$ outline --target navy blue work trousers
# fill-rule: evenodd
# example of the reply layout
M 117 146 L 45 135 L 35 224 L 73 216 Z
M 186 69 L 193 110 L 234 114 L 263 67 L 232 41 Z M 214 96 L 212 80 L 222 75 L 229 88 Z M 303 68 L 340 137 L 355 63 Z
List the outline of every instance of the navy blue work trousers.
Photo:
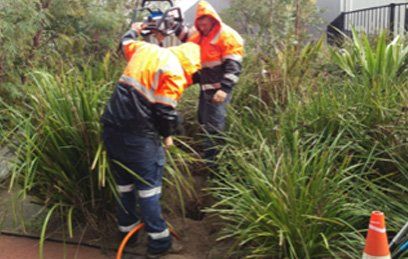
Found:
M 162 212 L 160 204 L 160 199 L 162 187 L 163 168 L 165 161 L 165 154 L 159 137 L 139 135 L 135 133 L 128 132 L 107 126 L 105 126 L 103 133 L 103 138 L 114 173 L 120 198 L 117 205 L 117 218 L 119 231 L 126 233 L 132 230 L 139 223 L 140 217 L 145 225 L 145 229 L 149 236 L 148 251 L 157 253 L 168 250 L 171 245 L 171 236 L 166 223 L 162 216 Z M 136 208 L 138 204 L 140 208 L 140 213 L 137 213 Z
M 227 113 L 227 107 L 230 102 L 231 98 L 231 93 L 229 93 L 226 99 L 223 103 L 219 104 L 215 104 L 211 101 L 216 90 L 210 90 L 208 91 L 200 91 L 199 103 L 198 110 L 198 119 L 201 126 L 206 136 L 203 143 L 204 149 L 204 159 L 206 159 L 208 164 L 210 168 L 215 169 L 215 165 L 214 161 L 216 156 L 218 153 L 219 145 L 222 145 L 223 142 L 220 138 L 220 134 L 225 130 Z

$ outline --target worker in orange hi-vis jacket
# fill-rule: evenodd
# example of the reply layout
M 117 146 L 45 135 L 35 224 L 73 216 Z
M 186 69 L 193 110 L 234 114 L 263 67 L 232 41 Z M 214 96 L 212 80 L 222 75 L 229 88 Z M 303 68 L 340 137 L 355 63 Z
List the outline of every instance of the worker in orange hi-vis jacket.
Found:
M 121 46 L 125 57 L 127 61 L 127 65 L 117 84 L 102 116 L 101 121 L 104 127 L 103 138 L 112 164 L 120 198 L 117 208 L 117 218 L 119 230 L 124 236 L 130 231 L 142 220 L 149 238 L 147 252 L 147 258 L 155 258 L 165 253 L 176 250 L 171 238 L 167 225 L 161 214 L 160 199 L 162 188 L 163 167 L 165 162 L 165 155 L 162 142 L 166 148 L 173 144 L 171 136 L 175 131 L 179 122 L 176 106 L 185 88 L 192 84 L 194 76 L 201 66 L 199 45 L 192 43 L 186 43 L 176 47 L 166 48 L 138 40 L 141 29 L 141 24 L 133 24 L 131 30 L 126 33 L 122 39 Z M 136 201 L 140 208 L 140 216 L 136 212 Z
M 214 137 L 225 129 L 225 123 L 227 112 L 227 106 L 230 101 L 232 92 L 234 85 L 238 82 L 242 67 L 242 61 L 244 53 L 243 39 L 234 29 L 223 23 L 221 19 L 212 6 L 207 1 L 200 1 L 198 4 L 194 27 L 190 29 L 186 26 L 181 26 L 175 33 L 182 42 L 193 42 L 200 45 L 201 49 L 202 70 L 199 81 L 201 88 L 199 101 L 198 116 L 199 121 L 208 137 L 205 142 L 205 151 L 204 156 L 209 162 L 210 167 L 215 169 L 214 159 L 218 152 L 217 144 Z

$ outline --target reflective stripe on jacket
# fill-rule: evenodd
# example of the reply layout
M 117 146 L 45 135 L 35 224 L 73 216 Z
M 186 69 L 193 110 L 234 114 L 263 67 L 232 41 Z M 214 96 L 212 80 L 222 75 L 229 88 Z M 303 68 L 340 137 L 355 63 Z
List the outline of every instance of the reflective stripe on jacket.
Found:
M 175 109 L 180 98 L 184 90 L 192 81 L 191 77 L 200 67 L 199 47 L 195 44 L 190 43 L 181 45 L 172 49 L 162 48 L 156 45 L 137 40 L 138 34 L 134 31 L 130 29 L 124 36 L 121 42 L 122 49 L 125 57 L 128 63 L 123 73 L 120 78 L 112 96 L 101 119 L 104 124 L 127 129 L 145 134 L 159 134 L 165 137 L 174 133 L 178 123 L 178 115 Z
M 180 40 L 193 42 L 199 44 L 201 48 L 202 69 L 200 82 L 202 90 L 208 90 L 222 88 L 225 92 L 230 92 L 235 84 L 238 82 L 242 67 L 242 61 L 244 53 L 244 43 L 242 38 L 234 29 L 223 23 L 221 19 L 212 6 L 208 2 L 200 1 L 197 7 L 197 12 L 195 20 L 195 26 L 199 17 L 210 16 L 215 20 L 216 24 L 210 33 L 206 36 L 201 35 L 196 26 L 190 30 L 186 27 L 182 28 L 177 34 Z

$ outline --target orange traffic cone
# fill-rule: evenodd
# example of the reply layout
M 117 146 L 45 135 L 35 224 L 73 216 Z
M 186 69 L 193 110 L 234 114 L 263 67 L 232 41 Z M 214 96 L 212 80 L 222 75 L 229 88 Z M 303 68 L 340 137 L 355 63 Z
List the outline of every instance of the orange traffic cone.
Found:
M 362 259 L 391 259 L 391 257 L 388 243 L 385 225 L 385 221 L 383 212 L 377 211 L 373 211 L 371 215 L 365 247 Z

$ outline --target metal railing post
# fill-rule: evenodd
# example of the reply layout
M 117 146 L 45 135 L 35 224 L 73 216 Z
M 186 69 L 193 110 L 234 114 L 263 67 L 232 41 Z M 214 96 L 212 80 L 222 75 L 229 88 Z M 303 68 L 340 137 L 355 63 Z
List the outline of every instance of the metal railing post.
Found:
M 375 34 L 382 30 L 387 29 L 389 30 L 389 35 L 392 37 L 399 33 L 408 33 L 408 3 L 404 4 L 392 4 L 375 7 L 361 9 L 352 11 L 342 12 L 337 18 L 333 20 L 327 28 L 327 39 L 330 44 L 341 44 L 343 40 L 343 35 L 351 35 L 351 27 L 355 27 L 359 30 L 365 31 L 368 34 L 372 33 Z
M 332 44 L 341 45 L 343 41 L 343 37 L 342 33 L 344 33 L 345 29 L 345 13 L 341 13 L 332 23 L 327 26 L 327 40 L 329 44 L 334 45 Z
M 395 9 L 396 4 L 390 4 L 390 15 L 389 26 L 390 34 L 393 38 L 394 36 L 394 35 L 395 29 L 394 31 L 395 23 L 395 11 L 396 7 Z

